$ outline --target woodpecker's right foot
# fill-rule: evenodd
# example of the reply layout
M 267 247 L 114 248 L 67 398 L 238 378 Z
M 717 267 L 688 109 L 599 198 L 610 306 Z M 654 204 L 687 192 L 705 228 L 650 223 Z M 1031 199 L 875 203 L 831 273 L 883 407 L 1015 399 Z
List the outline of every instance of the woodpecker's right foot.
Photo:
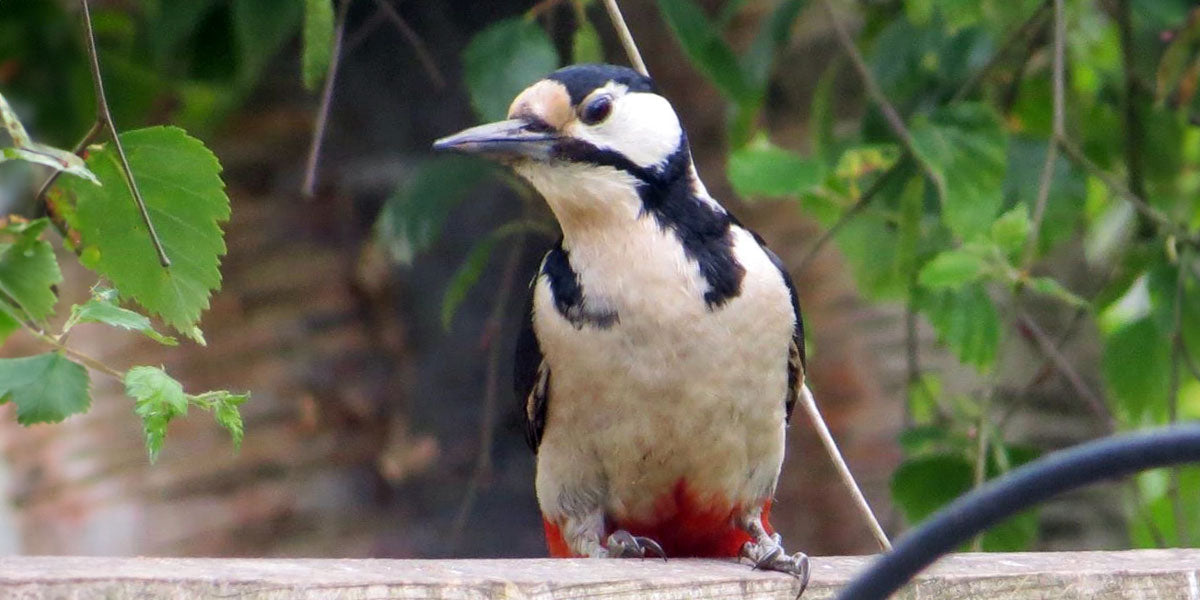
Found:
M 660 545 L 650 537 L 634 536 L 625 530 L 617 530 L 606 539 L 605 548 L 609 557 L 618 558 L 645 558 L 648 554 L 659 557 L 666 561 L 667 557 Z

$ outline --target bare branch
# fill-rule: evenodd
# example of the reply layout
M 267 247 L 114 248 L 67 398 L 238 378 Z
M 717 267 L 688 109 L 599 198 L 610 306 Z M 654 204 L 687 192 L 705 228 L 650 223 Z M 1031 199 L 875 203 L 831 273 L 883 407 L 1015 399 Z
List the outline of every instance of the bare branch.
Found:
M 1053 64 L 1052 73 L 1053 103 L 1053 125 L 1051 138 L 1048 142 L 1031 224 L 1030 235 L 1025 246 L 1022 264 L 1027 269 L 1035 254 L 1041 226 L 1043 220 L 1058 157 L 1058 142 L 1065 137 L 1065 87 L 1064 62 L 1066 30 L 1064 0 L 1053 0 L 1054 12 Z
M 607 11 L 633 67 L 642 75 L 649 76 L 648 71 L 629 29 L 621 13 L 616 0 L 603 0 Z
M 522 233 L 513 244 L 505 260 L 495 302 L 484 328 L 483 334 L 488 351 L 483 406 L 479 435 L 479 453 L 464 497 L 450 529 L 450 547 L 452 551 L 458 545 L 481 487 L 492 466 L 492 448 L 496 421 L 500 382 L 499 366 L 503 345 L 496 341 L 506 314 L 521 256 L 524 250 L 525 237 Z
M 1067 137 L 1059 138 L 1059 144 L 1064 152 L 1077 164 L 1101 180 L 1105 185 L 1131 204 L 1135 209 L 1161 229 L 1175 236 L 1181 241 L 1185 242 L 1195 247 L 1200 247 L 1200 236 L 1194 233 L 1186 231 L 1123 184 L 1115 177 L 1102 169 L 1088 158 L 1079 147 Z
M 807 384 L 802 384 L 798 405 L 805 411 L 817 432 L 819 438 L 832 461 L 841 481 L 851 496 L 864 521 L 882 550 L 890 551 L 892 547 L 887 536 L 850 471 L 827 425 L 816 404 L 812 393 Z
M 109 130 L 119 159 L 122 173 L 150 237 L 160 263 L 164 267 L 169 267 L 171 262 L 164 249 L 151 220 L 146 206 L 135 180 L 110 112 L 104 90 L 88 2 L 88 0 L 80 0 L 86 35 L 86 44 L 96 100 L 97 120 L 103 123 Z
M 1082 378 L 1041 327 L 1024 311 L 1018 311 L 1017 317 L 1023 331 L 1029 334 L 1043 354 L 1052 361 L 1057 370 L 1062 374 L 1080 397 L 1084 399 L 1093 412 L 1106 426 L 1111 431 L 1117 431 L 1117 424 L 1114 418 L 1100 397 L 1095 394 L 1087 385 Z
M 906 157 L 901 157 L 898 161 L 880 175 L 862 195 L 839 217 L 837 221 L 814 242 L 798 264 L 796 271 L 801 274 L 814 260 L 824 246 L 853 218 L 865 209 L 881 190 L 886 180 L 900 170 L 906 161 Z
M 439 90 L 446 87 L 445 79 L 436 65 L 431 54 L 423 40 L 416 32 L 401 16 L 388 0 L 375 0 L 376 4 L 386 17 L 393 23 L 413 49 L 419 61 L 429 78 Z
M 864 59 L 844 25 L 838 17 L 830 0 L 820 0 L 830 20 L 842 49 L 850 58 L 868 94 L 884 116 L 892 132 L 908 153 L 936 186 L 939 198 L 945 200 L 945 182 L 941 175 L 924 162 L 917 151 L 911 134 L 898 112 L 884 94 L 881 87 L 871 73 Z
M 351 0 L 342 0 L 336 19 L 335 33 L 332 45 L 329 65 L 326 75 L 320 105 L 318 110 L 305 171 L 304 180 L 302 186 L 302 194 L 307 198 L 313 198 L 315 191 L 316 175 L 320 152 L 327 123 L 333 95 L 334 84 L 340 60 L 345 29 L 346 18 Z
M 982 68 L 974 73 L 951 98 L 950 103 L 961 101 L 977 87 L 991 70 L 995 68 L 1009 52 L 1020 44 L 1031 44 L 1034 35 L 1040 28 L 1051 4 L 1051 0 L 1045 0 L 1026 21 L 1010 34 Z

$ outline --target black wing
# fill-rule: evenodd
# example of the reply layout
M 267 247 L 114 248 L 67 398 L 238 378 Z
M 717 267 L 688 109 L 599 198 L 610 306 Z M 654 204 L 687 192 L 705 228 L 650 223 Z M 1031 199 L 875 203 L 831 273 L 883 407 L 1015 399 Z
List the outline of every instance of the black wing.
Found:
M 521 329 L 518 335 L 514 364 L 514 389 L 525 423 L 526 440 L 536 455 L 544 430 L 549 391 L 550 368 L 545 362 L 533 326 L 533 292 L 538 279 L 536 275 L 529 289 L 529 296 Z
M 768 248 L 759 236 L 755 233 L 755 237 L 772 262 L 780 272 L 789 292 L 795 317 L 792 341 L 789 347 L 788 366 L 788 392 L 785 405 L 787 418 L 789 422 L 794 407 L 804 383 L 806 368 L 806 359 L 804 341 L 804 331 L 802 317 L 797 294 L 791 278 L 780 258 Z

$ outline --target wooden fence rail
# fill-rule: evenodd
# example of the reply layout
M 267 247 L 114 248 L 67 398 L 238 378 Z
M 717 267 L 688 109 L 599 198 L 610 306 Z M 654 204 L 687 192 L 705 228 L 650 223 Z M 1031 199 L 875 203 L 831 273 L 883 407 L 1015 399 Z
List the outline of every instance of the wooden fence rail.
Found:
M 639 599 L 795 599 L 796 582 L 787 575 L 754 571 L 747 566 L 719 560 L 580 560 L 524 559 L 518 560 L 248 559 L 51 557 L 0 557 L 0 599 L 75 600 L 233 598 L 246 600 L 305 599 L 350 600 L 400 598 L 549 600 L 595 598 L 610 600 Z M 920 576 L 899 597 L 916 600 L 967 599 L 1007 600 L 1026 599 L 1083 600 L 1138 599 L 1200 600 L 1200 550 L 1148 550 L 1142 551 L 984 554 L 961 554 L 948 557 Z M 823 557 L 812 559 L 813 574 L 805 600 L 828 599 L 869 562 L 870 557 Z

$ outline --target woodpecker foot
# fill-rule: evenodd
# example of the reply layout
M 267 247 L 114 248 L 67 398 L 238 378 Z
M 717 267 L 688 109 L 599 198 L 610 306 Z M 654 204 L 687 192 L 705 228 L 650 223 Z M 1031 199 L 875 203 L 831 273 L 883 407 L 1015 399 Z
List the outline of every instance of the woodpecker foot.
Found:
M 745 558 L 752 562 L 755 569 L 778 571 L 792 575 L 801 581 L 801 594 L 808 584 L 810 573 L 809 558 L 802 552 L 798 552 L 788 555 L 781 544 L 781 536 L 777 533 L 769 536 L 763 535 L 753 542 L 746 542 L 741 549 L 741 557 Z
M 616 531 L 608 537 L 604 545 L 609 557 L 618 558 L 644 558 L 648 555 L 657 556 L 666 561 L 667 557 L 661 546 L 651 538 L 639 536 L 634 536 L 624 529 Z

